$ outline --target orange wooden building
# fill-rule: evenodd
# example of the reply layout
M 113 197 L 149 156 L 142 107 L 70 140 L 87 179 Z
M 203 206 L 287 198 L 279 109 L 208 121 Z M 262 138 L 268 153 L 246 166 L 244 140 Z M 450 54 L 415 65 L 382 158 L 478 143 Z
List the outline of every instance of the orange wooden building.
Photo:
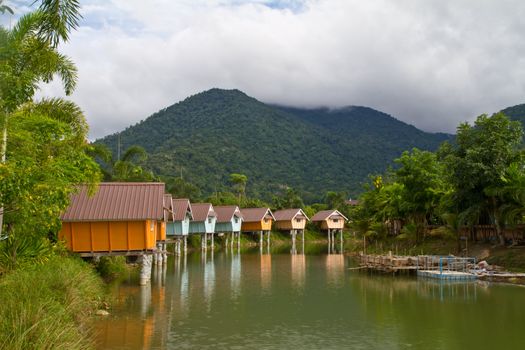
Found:
M 241 214 L 243 218 L 241 229 L 242 232 L 250 232 L 271 231 L 272 224 L 275 219 L 270 209 L 268 208 L 241 208 Z
M 59 239 L 63 240 L 71 251 L 82 253 L 81 255 L 87 255 L 98 253 L 126 252 L 128 253 L 150 251 L 155 249 L 157 240 L 165 240 L 166 235 L 165 216 L 164 183 L 101 183 L 97 191 L 93 196 L 89 196 L 87 186 L 81 186 L 80 191 L 72 196 L 70 206 L 61 217 L 62 227 L 59 233 Z

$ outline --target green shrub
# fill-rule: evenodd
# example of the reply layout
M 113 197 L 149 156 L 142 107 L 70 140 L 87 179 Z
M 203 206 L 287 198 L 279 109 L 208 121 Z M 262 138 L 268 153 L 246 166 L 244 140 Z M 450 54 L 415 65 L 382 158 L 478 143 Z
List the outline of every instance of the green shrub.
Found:
M 122 278 L 128 275 L 128 268 L 126 262 L 126 257 L 122 256 L 114 256 L 110 257 L 101 257 L 99 261 L 96 264 L 96 270 L 104 279 L 109 280 L 113 280 Z
M 91 347 L 89 335 L 86 331 L 86 319 L 100 304 L 104 291 L 102 282 L 92 268 L 79 259 L 62 256 L 52 256 L 46 263 L 12 271 L 0 279 L 0 299 L 2 303 L 0 310 L 0 349 L 86 349 Z

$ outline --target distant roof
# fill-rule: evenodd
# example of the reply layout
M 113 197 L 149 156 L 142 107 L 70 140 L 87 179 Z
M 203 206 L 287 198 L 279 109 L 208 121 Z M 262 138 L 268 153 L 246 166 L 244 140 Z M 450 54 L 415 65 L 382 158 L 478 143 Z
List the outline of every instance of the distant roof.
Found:
M 216 215 L 213 208 L 212 204 L 208 203 L 194 203 L 190 205 L 192 206 L 193 219 L 195 221 L 203 221 L 207 220 L 208 216 L 214 216 Z
M 285 209 L 283 210 L 279 210 L 274 212 L 275 221 L 288 221 L 292 220 L 298 215 L 304 216 L 308 221 L 309 219 L 302 209 Z
M 174 221 L 182 221 L 185 219 L 186 215 L 189 211 L 190 217 L 193 218 L 192 212 L 192 208 L 189 199 L 175 199 L 174 197 L 173 202 L 173 208 L 174 218 L 173 216 Z
M 269 208 L 241 208 L 241 213 L 243 217 L 243 221 L 246 222 L 256 222 L 260 221 L 264 219 L 264 217 L 268 215 L 272 217 L 273 221 L 275 218 Z
M 111 221 L 130 220 L 163 219 L 164 215 L 163 203 L 165 183 L 116 183 L 100 183 L 97 192 L 92 196 L 88 196 L 88 189 L 87 185 L 83 185 L 79 186 L 79 192 L 71 196 L 71 201 L 70 205 L 66 211 L 60 218 L 64 221 Z
M 242 218 L 242 216 L 241 212 L 238 207 L 239 206 L 216 206 L 215 205 L 214 210 L 217 216 L 217 222 L 219 223 L 230 222 L 232 219 L 234 215 L 236 215 L 240 218 Z
M 346 201 L 346 204 L 353 206 L 355 206 L 359 205 L 359 200 L 354 199 L 350 199 Z
M 313 216 L 311 220 L 311 221 L 315 222 L 316 221 L 322 221 L 326 220 L 330 217 L 334 215 L 336 215 L 340 216 L 346 220 L 348 221 L 348 218 L 347 218 L 341 213 L 337 210 L 323 210 L 325 211 L 320 211 Z

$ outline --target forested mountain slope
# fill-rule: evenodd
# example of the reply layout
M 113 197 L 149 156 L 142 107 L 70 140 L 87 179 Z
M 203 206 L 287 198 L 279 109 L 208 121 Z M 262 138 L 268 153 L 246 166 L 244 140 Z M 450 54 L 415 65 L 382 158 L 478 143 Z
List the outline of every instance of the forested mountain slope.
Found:
M 192 96 L 158 112 L 141 122 L 121 132 L 121 144 L 123 150 L 132 145 L 141 145 L 150 154 L 148 165 L 157 173 L 164 176 L 181 176 L 200 187 L 204 193 L 210 193 L 228 185 L 229 173 L 242 173 L 247 175 L 249 180 L 247 189 L 249 194 L 266 198 L 274 191 L 283 186 L 290 186 L 300 191 L 307 201 L 320 198 L 328 190 L 343 191 L 356 195 L 369 174 L 381 172 L 403 151 L 415 147 L 435 150 L 442 141 L 450 139 L 451 135 L 427 133 L 385 114 L 366 107 L 349 107 L 336 110 L 291 108 L 264 104 L 238 90 L 212 89 Z M 97 141 L 106 144 L 115 151 L 117 142 L 117 135 L 113 134 Z

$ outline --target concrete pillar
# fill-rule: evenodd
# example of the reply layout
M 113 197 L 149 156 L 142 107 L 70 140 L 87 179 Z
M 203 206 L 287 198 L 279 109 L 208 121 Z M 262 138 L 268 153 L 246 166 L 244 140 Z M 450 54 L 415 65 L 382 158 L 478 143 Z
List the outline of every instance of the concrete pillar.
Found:
M 187 236 L 184 236 L 184 252 L 186 255 L 187 251 Z
M 211 248 L 213 252 L 214 250 L 214 233 L 211 233 Z
M 225 247 L 227 248 L 229 244 L 230 233 L 226 233 L 225 235 L 226 237 L 225 243 Z
M 167 264 L 167 260 L 168 256 L 167 251 L 167 245 L 166 243 L 162 243 L 162 248 L 163 246 L 162 250 L 163 258 L 163 264 Z M 180 245 L 179 246 L 180 248 Z
M 151 280 L 151 276 L 152 262 L 153 258 L 152 255 L 147 254 L 149 255 L 143 255 L 141 259 L 140 266 L 141 264 L 140 279 L 140 285 L 145 285 Z

